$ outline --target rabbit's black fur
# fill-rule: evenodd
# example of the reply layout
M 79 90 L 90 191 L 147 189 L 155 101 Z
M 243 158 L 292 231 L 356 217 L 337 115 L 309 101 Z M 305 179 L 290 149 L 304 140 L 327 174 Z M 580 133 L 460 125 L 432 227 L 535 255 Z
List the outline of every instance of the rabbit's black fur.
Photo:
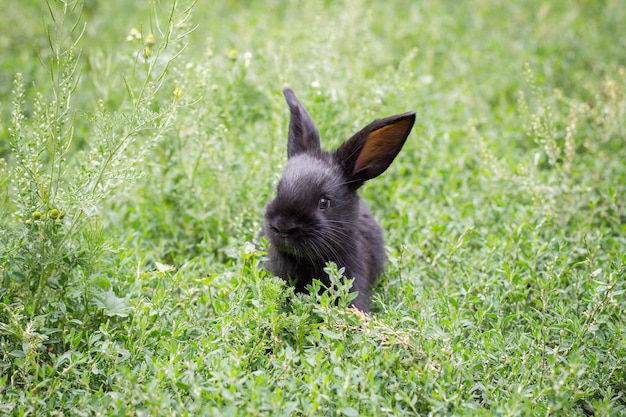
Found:
M 377 176 L 386 170 L 402 147 L 414 123 L 415 114 L 411 112 L 374 121 L 332 152 L 321 151 L 318 129 L 291 89 L 285 87 L 284 94 L 291 112 L 288 139 L 288 161 L 277 187 L 277 196 L 266 208 L 263 232 L 270 245 L 265 268 L 272 273 L 295 283 L 296 291 L 304 291 L 315 277 L 328 286 L 330 282 L 324 268 L 327 262 L 332 261 L 339 267 L 345 267 L 345 277 L 354 278 L 352 290 L 359 293 L 352 305 L 362 311 L 369 312 L 370 289 L 376 278 L 383 270 L 385 263 L 383 232 L 362 199 L 357 194 L 358 188 L 367 180 Z

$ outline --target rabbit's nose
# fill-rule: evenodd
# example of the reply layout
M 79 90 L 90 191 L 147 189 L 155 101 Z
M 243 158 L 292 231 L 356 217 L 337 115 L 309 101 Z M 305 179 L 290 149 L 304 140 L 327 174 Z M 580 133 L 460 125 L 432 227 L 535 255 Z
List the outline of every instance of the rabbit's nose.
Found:
M 295 223 L 287 219 L 279 218 L 272 222 L 271 227 L 274 233 L 275 233 L 280 237 L 284 239 L 293 235 L 297 234 L 299 229 Z
M 286 238 L 290 236 L 293 236 L 296 232 L 297 234 L 298 228 L 296 227 L 278 227 L 273 225 L 272 228 L 274 232 L 282 238 Z

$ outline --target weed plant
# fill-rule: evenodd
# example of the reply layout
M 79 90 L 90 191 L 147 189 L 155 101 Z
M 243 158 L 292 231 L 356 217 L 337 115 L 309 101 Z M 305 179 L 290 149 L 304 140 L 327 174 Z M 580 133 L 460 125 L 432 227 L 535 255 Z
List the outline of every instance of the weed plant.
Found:
M 160 93 L 173 51 L 183 47 L 173 20 L 181 18 L 174 7 L 167 24 L 159 34 L 162 38 L 157 45 L 154 37 L 145 40 L 133 59 L 129 59 L 128 74 L 123 78 L 129 99 L 116 110 L 107 109 L 101 100 L 90 111 L 77 109 L 73 100 L 80 87 L 80 43 L 85 29 L 79 20 L 73 20 L 80 4 L 76 2 L 48 3 L 47 35 L 50 49 L 44 58 L 50 81 L 46 89 L 33 88 L 32 99 L 27 99 L 23 74 L 15 75 L 10 123 L 8 128 L 9 164 L 3 171 L 4 201 L 3 229 L 0 235 L 2 284 L 2 321 L 0 331 L 15 348 L 5 352 L 3 372 L 15 388 L 37 382 L 53 371 L 50 363 L 39 359 L 41 349 L 52 354 L 63 353 L 67 347 L 61 333 L 93 331 L 105 317 L 127 317 L 131 307 L 128 296 L 118 295 L 127 285 L 114 258 L 120 251 L 114 247 L 115 238 L 104 233 L 101 217 L 105 202 L 140 177 L 137 167 L 170 128 L 177 108 L 177 96 L 170 91 L 169 98 Z M 82 143 L 78 147 L 74 143 L 78 135 Z M 85 128 L 78 134 L 76 128 Z
M 44 5 L 17 1 L 0 16 L 0 25 L 14 29 L 0 35 L 0 315 L 0 415 L 294 415 L 303 416 L 499 415 L 626 416 L 626 163 L 626 74 L 621 33 L 626 11 L 621 2 L 374 1 L 330 2 L 158 2 L 149 6 L 138 3 L 48 0 Z M 327 265 L 333 288 L 304 296 L 260 268 L 265 244 L 257 239 L 263 212 L 285 163 L 288 111 L 280 92 L 285 83 L 294 89 L 318 124 L 324 143 L 337 145 L 372 119 L 414 109 L 419 116 L 412 135 L 390 170 L 360 191 L 386 232 L 388 265 L 374 292 L 371 316 L 346 308 L 354 295 L 336 265 Z

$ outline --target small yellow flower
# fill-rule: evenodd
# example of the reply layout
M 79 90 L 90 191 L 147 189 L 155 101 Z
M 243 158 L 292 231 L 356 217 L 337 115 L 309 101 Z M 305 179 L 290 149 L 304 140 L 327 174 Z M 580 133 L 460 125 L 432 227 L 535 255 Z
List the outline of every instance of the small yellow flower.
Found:
M 144 56 L 147 60 L 152 54 L 152 50 L 150 48 L 146 47 L 144 50 Z
M 183 94 L 183 90 L 179 87 L 176 87 L 173 92 L 175 99 L 179 99 Z
M 39 220 L 40 219 L 42 215 L 41 212 L 37 211 L 36 211 L 33 213 L 33 217 L 35 220 Z
M 236 60 L 238 53 L 236 49 L 231 49 L 228 54 L 228 57 L 232 60 Z
M 156 41 L 154 35 L 152 34 L 150 34 L 146 36 L 145 40 L 145 44 L 148 46 L 152 46 L 154 45 Z
M 50 211 L 49 214 L 51 218 L 56 219 L 59 217 L 59 210 L 55 208 Z

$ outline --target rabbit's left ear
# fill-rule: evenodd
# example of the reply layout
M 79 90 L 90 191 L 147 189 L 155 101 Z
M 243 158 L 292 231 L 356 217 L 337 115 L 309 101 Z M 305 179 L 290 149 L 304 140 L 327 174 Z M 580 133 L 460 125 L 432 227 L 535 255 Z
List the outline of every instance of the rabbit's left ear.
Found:
M 414 111 L 374 121 L 368 125 L 339 147 L 335 154 L 350 182 L 358 187 L 364 182 L 381 174 L 387 169 L 400 151 L 406 140 L 414 124 L 416 118 Z
M 286 87 L 283 92 L 291 113 L 289 128 L 287 150 L 288 158 L 300 153 L 309 152 L 318 152 L 321 150 L 319 133 L 317 127 L 304 107 L 298 100 L 294 93 L 291 89 Z

